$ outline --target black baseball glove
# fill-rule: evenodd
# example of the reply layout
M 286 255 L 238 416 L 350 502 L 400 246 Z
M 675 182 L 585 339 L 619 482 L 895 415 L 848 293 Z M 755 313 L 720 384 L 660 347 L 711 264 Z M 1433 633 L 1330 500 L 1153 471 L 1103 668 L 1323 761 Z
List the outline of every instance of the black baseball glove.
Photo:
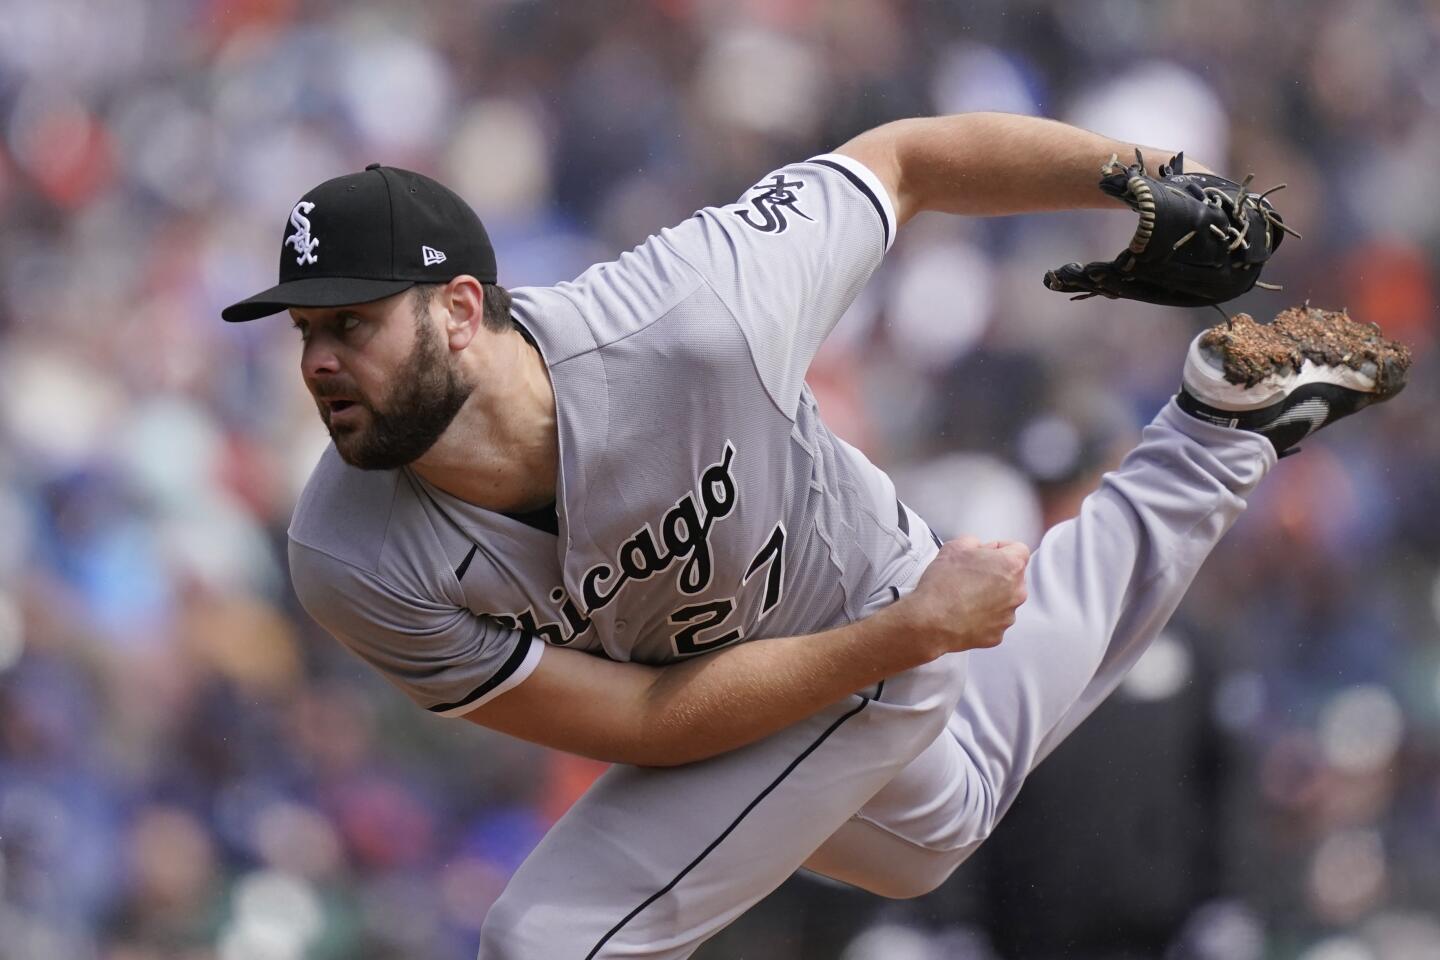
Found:
M 1141 218 L 1128 248 L 1110 262 L 1071 263 L 1046 273 L 1044 283 L 1051 290 L 1079 294 L 1074 300 L 1097 295 L 1178 306 L 1206 306 L 1230 300 L 1257 286 L 1276 289 L 1258 281 L 1263 267 L 1287 233 L 1293 233 L 1265 197 L 1281 186 L 1261 194 L 1249 193 L 1250 176 L 1241 184 L 1213 175 L 1183 173 L 1183 153 L 1177 155 L 1154 176 L 1149 174 L 1137 149 L 1135 165 L 1123 166 L 1114 155 L 1101 171 L 1100 190 L 1125 201 Z

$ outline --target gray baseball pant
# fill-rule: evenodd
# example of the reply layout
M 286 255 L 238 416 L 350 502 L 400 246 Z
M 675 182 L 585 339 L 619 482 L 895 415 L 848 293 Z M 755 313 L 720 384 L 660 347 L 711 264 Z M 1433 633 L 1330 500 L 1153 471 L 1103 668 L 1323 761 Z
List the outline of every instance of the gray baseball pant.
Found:
M 1084 502 L 1079 516 L 1049 530 L 1036 550 L 1027 573 L 1029 596 L 999 648 L 942 657 L 740 750 L 688 766 L 659 769 L 613 766 L 547 834 L 491 909 L 482 928 L 480 960 L 585 960 L 602 957 L 684 958 L 802 866 L 888 897 L 910 897 L 933 890 L 988 836 L 1013 801 L 1028 773 L 1112 691 L 1171 616 L 1202 562 L 1244 508 L 1246 497 L 1276 460 L 1270 443 L 1257 435 L 1200 423 L 1170 402 L 1145 430 L 1140 443 Z M 914 564 L 903 592 L 935 552 L 918 522 Z M 889 588 L 871 600 L 875 609 L 893 599 Z

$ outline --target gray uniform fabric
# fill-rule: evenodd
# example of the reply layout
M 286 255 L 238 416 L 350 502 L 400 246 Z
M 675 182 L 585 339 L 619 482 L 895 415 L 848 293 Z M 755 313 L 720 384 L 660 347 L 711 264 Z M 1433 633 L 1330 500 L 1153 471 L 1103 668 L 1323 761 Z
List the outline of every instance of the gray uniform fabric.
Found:
M 895 229 L 887 197 L 868 170 L 831 156 L 773 173 L 730 207 L 710 209 L 566 285 L 517 292 L 516 314 L 537 340 L 555 383 L 561 447 L 559 537 L 457 502 L 403 472 L 362 475 L 327 453 L 303 497 L 291 530 L 295 588 L 316 619 L 428 709 L 457 716 L 521 681 L 539 657 L 537 639 L 657 664 L 758 637 L 807 633 L 864 616 L 910 590 L 937 548 L 926 526 L 896 502 L 889 479 L 820 423 L 802 377 L 816 347 L 875 267 Z M 481 958 L 684 957 L 802 866 L 889 896 L 908 896 L 933 888 L 991 831 L 1032 767 L 1115 686 L 1171 614 L 1203 558 L 1244 507 L 1244 498 L 1275 460 L 1271 445 L 1257 435 L 1200 424 L 1169 404 L 1135 450 L 1086 502 L 1080 516 L 1049 531 L 1028 569 L 1030 597 L 999 649 L 941 657 L 744 749 L 677 769 L 611 768 L 544 838 L 485 919 Z

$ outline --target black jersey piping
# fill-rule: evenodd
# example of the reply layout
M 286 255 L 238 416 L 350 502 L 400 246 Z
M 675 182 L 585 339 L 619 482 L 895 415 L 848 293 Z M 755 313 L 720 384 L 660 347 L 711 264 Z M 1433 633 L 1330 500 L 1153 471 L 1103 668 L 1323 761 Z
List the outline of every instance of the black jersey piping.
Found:
M 463 580 L 464 575 L 478 550 L 478 544 L 472 546 L 454 572 L 457 580 Z
M 797 768 L 799 764 L 822 744 L 844 723 L 859 713 L 873 700 L 879 700 L 883 693 L 883 680 L 878 684 L 874 698 L 863 697 L 858 705 L 837 719 L 811 744 L 804 750 L 767 786 L 760 792 L 710 844 L 671 880 L 630 912 L 601 937 L 586 955 L 585 960 L 593 960 L 609 940 L 648 907 L 671 890 L 726 839 L 761 801 L 773 791 Z
M 867 184 L 852 171 L 844 166 L 833 161 L 821 158 L 815 158 L 811 162 L 831 168 L 841 173 L 870 200 L 880 218 L 882 226 L 884 243 L 883 250 L 888 250 L 890 243 L 890 223 L 884 207 L 879 199 Z
M 533 639 L 529 633 L 518 633 L 519 641 L 506 660 L 492 676 L 462 699 L 451 703 L 433 705 L 427 709 L 431 712 L 440 713 L 463 707 L 475 702 L 500 685 L 517 671 L 528 655 Z

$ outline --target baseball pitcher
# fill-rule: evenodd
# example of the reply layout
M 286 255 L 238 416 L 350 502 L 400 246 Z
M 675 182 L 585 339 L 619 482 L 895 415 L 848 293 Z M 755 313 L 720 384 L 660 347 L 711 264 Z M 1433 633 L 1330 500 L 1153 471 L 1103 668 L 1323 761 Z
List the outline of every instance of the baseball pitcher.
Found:
M 919 895 L 939 885 L 996 826 L 1030 770 L 1112 690 L 1170 616 L 1199 566 L 1273 463 L 1310 432 L 1401 389 L 1408 357 L 1366 325 L 1308 307 L 1261 326 L 1242 317 L 1198 337 L 1185 360 L 1182 389 L 1073 519 L 1050 530 L 1033 555 L 1020 543 L 939 542 L 876 466 L 828 430 L 804 381 L 812 357 L 908 220 L 923 210 L 986 216 L 1128 204 L 1140 217 L 1135 240 L 1115 263 L 1064 266 L 1046 279 L 1055 290 L 1212 304 L 1250 288 L 1287 229 L 1270 204 L 1238 185 L 1147 149 L 1123 167 L 1134 147 L 1048 120 L 980 114 L 889 123 L 821 156 L 768 173 L 734 203 L 707 209 L 557 287 L 503 290 L 485 228 L 461 199 L 426 176 L 379 165 L 315 186 L 287 214 L 278 285 L 223 311 L 232 322 L 288 311 L 301 336 L 301 372 L 333 440 L 304 490 L 289 531 L 293 585 L 315 620 L 427 710 L 614 763 L 524 862 L 483 925 L 481 958 L 684 957 L 802 866 L 890 898 Z

